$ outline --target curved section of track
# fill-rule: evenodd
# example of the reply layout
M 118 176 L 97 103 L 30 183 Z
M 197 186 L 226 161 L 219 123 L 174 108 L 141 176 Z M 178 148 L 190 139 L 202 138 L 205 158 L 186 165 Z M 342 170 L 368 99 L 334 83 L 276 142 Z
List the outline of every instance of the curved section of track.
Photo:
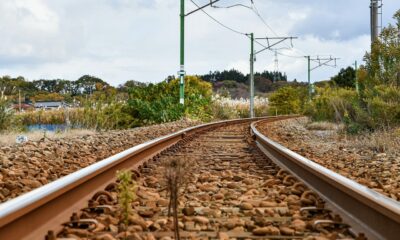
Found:
M 173 134 L 150 141 L 136 146 L 76 172 L 30 192 L 4 203 L 0 205 L 0 239 L 42 239 L 49 229 L 53 229 L 57 230 L 61 228 L 62 223 L 69 219 L 71 212 L 79 211 L 91 198 L 95 193 L 107 186 L 110 182 L 115 181 L 115 175 L 117 170 L 128 168 L 136 168 L 152 157 L 175 144 L 186 136 L 199 134 L 197 133 L 228 124 L 233 124 L 253 121 L 255 120 L 244 119 L 242 120 L 233 120 L 207 124 L 182 130 Z
M 190 160 L 193 165 L 186 189 L 179 202 L 179 225 L 182 239 L 322 239 L 364 239 L 362 235 L 355 234 L 342 218 L 349 219 L 347 223 L 368 226 L 370 221 L 361 215 L 356 218 L 348 218 L 349 211 L 339 211 L 340 216 L 326 208 L 333 203 L 339 206 L 346 205 L 343 201 L 327 198 L 314 180 L 310 180 L 308 174 L 314 176 L 330 174 L 316 167 L 314 172 L 301 175 L 301 171 L 294 167 L 283 170 L 287 166 L 281 162 L 293 158 L 284 148 L 270 150 L 278 146 L 259 134 L 254 123 L 250 131 L 250 124 L 257 119 L 245 119 L 208 124 L 184 130 L 137 146 L 24 195 L 0 205 L 0 239 L 126 239 L 169 239 L 174 236 L 172 219 L 168 217 L 168 196 L 162 180 L 165 172 L 165 163 L 172 159 Z M 128 227 L 121 223 L 115 178 L 116 171 L 122 169 L 132 169 L 138 189 Z M 380 206 L 370 206 L 392 220 L 399 216 L 395 205 L 384 204 L 376 197 L 375 202 Z M 339 176 L 331 186 L 335 194 L 342 189 L 347 180 Z M 381 229 L 372 224 L 375 236 L 361 228 L 372 239 L 378 236 L 391 240 Z M 355 196 L 366 189 L 351 188 L 347 194 Z M 288 117 L 267 118 L 265 121 L 277 121 Z M 391 235 L 392 221 L 386 229 Z M 258 147 L 267 149 L 269 144 L 271 149 L 263 152 Z
M 344 177 L 312 161 L 307 159 L 275 142 L 261 134 L 257 129 L 257 124 L 262 124 L 264 121 L 252 123 L 251 130 L 253 135 L 258 145 L 268 157 L 281 167 L 287 170 L 292 174 L 306 183 L 312 189 L 331 205 L 331 208 L 340 213 L 344 219 L 351 223 L 353 229 L 359 232 L 363 232 L 371 239 L 397 239 L 400 235 L 400 203 L 384 196 L 354 181 Z

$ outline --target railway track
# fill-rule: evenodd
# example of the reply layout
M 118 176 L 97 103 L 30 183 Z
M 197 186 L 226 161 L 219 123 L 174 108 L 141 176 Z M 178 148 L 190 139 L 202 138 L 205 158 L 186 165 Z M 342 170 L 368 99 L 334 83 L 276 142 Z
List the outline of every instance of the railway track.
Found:
M 182 159 L 191 163 L 190 174 L 187 179 L 186 188 L 180 199 L 179 210 L 180 234 L 182 238 L 201 239 L 363 239 L 395 239 L 400 233 L 400 208 L 398 204 L 374 192 L 361 188 L 355 183 L 336 175 L 321 167 L 309 166 L 314 172 L 290 166 L 287 162 L 298 161 L 299 157 L 259 134 L 254 123 L 250 128 L 251 120 L 237 120 L 191 128 L 135 147 L 10 201 L 0 205 L 0 239 L 102 239 L 106 240 L 119 239 L 169 239 L 174 236 L 172 220 L 168 216 L 168 195 L 163 183 L 166 163 L 172 159 Z M 134 207 L 128 227 L 119 222 L 120 209 L 118 205 L 115 171 L 126 168 L 132 169 L 138 186 Z M 287 117 L 265 119 L 264 121 L 276 121 Z M 369 211 L 360 214 L 348 208 L 359 208 L 358 212 Z M 309 164 L 303 161 L 296 165 Z

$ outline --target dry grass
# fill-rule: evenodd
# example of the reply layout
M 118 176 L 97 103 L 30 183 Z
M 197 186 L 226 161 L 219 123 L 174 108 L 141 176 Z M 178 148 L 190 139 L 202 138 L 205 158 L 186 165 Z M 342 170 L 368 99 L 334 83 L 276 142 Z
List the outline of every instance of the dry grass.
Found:
M 341 126 L 337 124 L 329 122 L 323 121 L 319 122 L 311 122 L 306 125 L 306 128 L 309 130 L 325 131 L 340 130 Z
M 15 133 L 15 132 L 0 134 L 0 146 L 12 145 L 16 143 L 16 137 L 22 135 L 27 136 L 29 141 L 37 141 L 41 139 L 45 136 L 50 139 L 58 139 L 76 137 L 90 135 L 92 135 L 96 133 L 96 131 L 87 129 L 70 129 L 72 130 L 57 132 L 51 132 L 47 131 L 44 135 L 44 131 L 35 131 L 24 133 Z
M 393 154 L 398 153 L 398 147 L 400 144 L 400 129 L 393 129 L 393 131 L 388 131 L 384 130 L 378 131 L 371 133 L 364 133 L 360 135 L 354 137 L 354 139 L 350 139 L 350 141 L 354 141 L 354 144 L 359 148 L 366 148 L 375 152 Z

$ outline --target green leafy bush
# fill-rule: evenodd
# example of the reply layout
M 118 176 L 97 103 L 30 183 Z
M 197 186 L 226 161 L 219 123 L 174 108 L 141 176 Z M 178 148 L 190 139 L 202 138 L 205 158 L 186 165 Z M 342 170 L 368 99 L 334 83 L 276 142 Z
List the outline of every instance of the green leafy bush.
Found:
M 278 115 L 292 114 L 296 114 L 301 112 L 301 90 L 298 88 L 296 88 L 289 86 L 285 87 L 283 87 L 272 93 L 269 99 L 270 105 L 270 114 L 273 115 L 277 114 Z
M 363 96 L 359 96 L 356 91 L 352 89 L 336 88 L 327 87 L 325 88 L 317 88 L 317 93 L 313 100 L 306 105 L 305 110 L 305 114 L 309 116 L 315 121 L 331 121 L 345 123 L 349 133 L 356 133 L 365 129 L 371 130 L 385 128 L 398 125 L 400 122 L 400 88 L 392 86 L 379 85 L 364 91 Z
M 354 121 L 357 117 L 359 112 L 357 108 L 358 108 L 359 104 L 358 97 L 356 91 L 351 89 L 337 88 L 325 87 L 323 88 L 317 88 L 315 97 L 311 101 L 306 104 L 305 111 L 306 114 L 312 117 L 313 120 L 318 121 L 329 121 L 344 122 L 345 115 Z
M 212 91 L 211 84 L 203 81 L 197 77 L 191 76 L 187 76 L 185 79 L 185 103 L 183 107 L 179 102 L 179 79 L 174 79 L 168 83 L 164 82 L 156 84 L 151 84 L 144 86 L 139 86 L 131 89 L 128 103 L 129 107 L 129 111 L 134 120 L 134 125 L 142 125 L 167 122 L 177 120 L 185 116 L 205 120 L 211 118 L 211 99 Z
M 367 109 L 371 119 L 371 127 L 376 128 L 387 127 L 394 126 L 400 124 L 400 88 L 393 86 L 387 86 L 381 85 L 373 88 L 365 92 L 365 101 L 367 105 Z

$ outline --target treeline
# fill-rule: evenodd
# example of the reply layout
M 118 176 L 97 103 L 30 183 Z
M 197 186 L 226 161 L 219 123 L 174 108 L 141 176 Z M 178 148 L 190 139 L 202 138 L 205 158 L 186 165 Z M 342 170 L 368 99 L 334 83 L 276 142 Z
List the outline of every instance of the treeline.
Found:
M 68 100 L 74 97 L 93 94 L 97 91 L 103 91 L 116 90 L 106 82 L 99 78 L 89 75 L 85 75 L 74 81 L 61 79 L 49 80 L 40 79 L 40 80 L 29 81 L 22 77 L 13 78 L 8 76 L 4 76 L 0 78 L 0 85 L 1 97 L 3 98 L 7 97 L 15 100 L 16 97 L 20 95 L 26 100 L 51 101 Z
M 113 87 L 103 80 L 97 77 L 88 75 L 85 75 L 76 80 L 68 80 L 62 79 L 46 80 L 44 79 L 29 81 L 22 76 L 14 78 L 8 76 L 0 77 L 0 86 L 1 98 L 6 98 L 17 102 L 20 94 L 23 102 L 46 101 L 58 101 L 73 102 L 73 100 L 88 96 L 94 96 L 94 98 L 103 98 L 113 96 L 126 99 L 129 91 L 134 88 L 146 86 L 148 84 L 131 80 L 117 87 Z M 211 71 L 207 74 L 196 76 L 201 79 L 212 84 L 213 91 L 221 95 L 228 96 L 235 98 L 248 98 L 249 74 L 246 75 L 237 70 L 233 69 L 232 70 L 216 71 Z M 256 93 L 265 93 L 274 91 L 279 88 L 288 84 L 286 74 L 279 72 L 273 72 L 266 71 L 255 73 L 255 87 Z M 169 82 L 176 78 L 170 75 L 165 82 Z
M 198 77 L 208 82 L 212 83 L 214 93 L 224 97 L 239 98 L 249 98 L 249 86 L 250 78 L 249 74 L 245 74 L 235 69 L 230 70 L 218 71 L 211 71 L 207 74 L 202 75 L 198 75 Z M 292 82 L 288 82 L 286 74 L 281 72 L 276 72 L 264 71 L 262 72 L 255 72 L 254 76 L 255 94 L 261 96 L 265 95 L 278 89 L 284 86 L 291 85 L 297 86 L 302 84 L 296 81 Z
M 249 74 L 246 74 L 246 75 L 239 71 L 234 69 L 230 69 L 232 70 L 225 70 L 221 72 L 219 71 L 213 71 L 215 72 L 210 71 L 208 74 L 200 75 L 199 77 L 205 81 L 211 82 L 215 82 L 227 80 L 230 80 L 241 83 L 248 83 L 249 79 Z M 286 74 L 279 72 L 273 72 L 265 71 L 261 73 L 257 72 L 254 74 L 255 78 L 262 78 L 267 79 L 273 82 L 282 81 L 287 81 L 287 77 Z

